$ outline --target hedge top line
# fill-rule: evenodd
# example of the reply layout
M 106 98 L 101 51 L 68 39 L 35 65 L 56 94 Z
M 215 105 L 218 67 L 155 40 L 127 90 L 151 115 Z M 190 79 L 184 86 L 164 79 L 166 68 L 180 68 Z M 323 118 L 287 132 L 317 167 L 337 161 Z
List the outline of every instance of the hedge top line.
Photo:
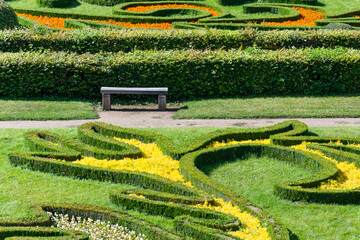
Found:
M 0 31 L 0 51 L 7 52 L 30 51 L 44 49 L 48 49 L 54 51 L 64 51 L 80 53 L 115 52 L 123 51 L 126 52 L 137 50 L 150 50 L 154 49 L 173 50 L 195 49 L 200 50 L 221 49 L 225 50 L 246 48 L 256 46 L 260 48 L 273 50 L 284 48 L 324 47 L 331 48 L 339 46 L 360 49 L 360 31 L 336 30 L 325 30 L 305 31 L 289 30 L 279 31 L 275 30 L 265 32 L 252 29 L 248 29 L 236 31 L 222 30 L 200 30 L 196 31 L 190 30 L 175 30 L 163 31 L 141 30 L 119 30 L 100 28 L 102 29 L 91 29 L 55 32 L 44 34 L 40 34 L 34 31 L 25 29 Z

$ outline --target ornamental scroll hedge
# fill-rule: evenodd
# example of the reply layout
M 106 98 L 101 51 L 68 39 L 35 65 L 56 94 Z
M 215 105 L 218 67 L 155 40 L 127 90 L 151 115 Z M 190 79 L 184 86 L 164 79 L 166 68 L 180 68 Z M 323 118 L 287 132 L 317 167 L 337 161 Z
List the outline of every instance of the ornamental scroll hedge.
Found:
M 16 166 L 22 166 L 39 171 L 76 178 L 129 184 L 140 187 L 140 189 L 128 190 L 115 190 L 110 193 L 110 200 L 113 204 L 152 215 L 165 216 L 173 220 L 174 229 L 166 229 L 130 215 L 123 211 L 116 211 L 102 207 L 61 203 L 47 203 L 33 206 L 32 210 L 37 220 L 22 220 L 10 222 L 0 221 L 0 233 L 15 237 L 22 236 L 59 236 L 59 240 L 68 237 L 67 239 L 87 239 L 85 235 L 76 235 L 77 238 L 71 238 L 75 233 L 54 229 L 39 228 L 34 226 L 48 227 L 50 223 L 45 211 L 68 214 L 72 216 L 88 217 L 120 224 L 145 235 L 150 239 L 180 239 L 185 236 L 195 239 L 240 239 L 227 232 L 239 230 L 243 223 L 234 216 L 211 210 L 193 207 L 204 202 L 215 203 L 216 198 L 221 198 L 252 214 L 265 226 L 272 239 L 289 239 L 289 234 L 284 226 L 275 220 L 266 212 L 249 201 L 209 178 L 202 170 L 204 165 L 241 159 L 249 154 L 260 156 L 264 155 L 294 164 L 313 172 L 312 176 L 291 182 L 275 183 L 274 193 L 280 197 L 296 201 L 304 201 L 321 203 L 352 204 L 359 204 L 360 194 L 359 188 L 347 189 L 320 189 L 319 186 L 328 180 L 337 181 L 341 170 L 336 163 L 329 160 L 327 156 L 333 157 L 340 162 L 354 163 L 355 168 L 360 168 L 360 140 L 355 138 L 340 138 L 336 137 L 322 138 L 307 135 L 308 127 L 299 121 L 287 121 L 270 127 L 247 129 L 218 130 L 200 137 L 187 147 L 176 150 L 176 146 L 167 137 L 142 130 L 122 128 L 102 123 L 88 123 L 79 127 L 78 140 L 72 140 L 49 132 L 30 132 L 25 135 L 31 152 L 13 152 L 9 154 L 10 163 Z M 81 165 L 73 161 L 85 156 L 96 156 L 104 150 L 116 149 L 120 151 L 134 150 L 127 144 L 119 145 L 114 144 L 114 137 L 139 140 L 146 143 L 155 142 L 162 151 L 179 159 L 180 172 L 195 187 L 189 187 L 161 176 L 143 172 L 120 170 Z M 238 141 L 270 138 L 272 144 L 258 143 L 235 143 L 236 145 L 220 147 L 209 147 L 215 142 L 225 142 L 230 139 Z M 310 142 L 305 149 L 295 149 L 288 146 L 305 142 Z M 123 156 L 107 156 L 121 161 Z M 94 151 L 84 151 L 84 144 L 89 149 L 93 147 Z M 321 151 L 321 154 L 309 150 Z
M 295 94 L 312 95 L 345 93 L 350 94 L 359 92 L 360 50 L 338 48 L 332 49 L 287 49 L 272 51 L 263 50 L 256 48 L 249 48 L 245 50 L 215 51 L 135 51 L 128 53 L 106 53 L 77 55 L 72 53 L 58 52 L 34 52 L 0 53 L 0 76 L 3 80 L 0 84 L 0 97 L 35 97 L 56 96 L 70 99 L 75 98 L 100 99 L 99 90 L 101 86 L 158 87 L 166 86 L 170 87 L 169 98 L 173 101 L 184 99 L 230 97 L 253 95 L 290 95 Z
M 42 217 L 37 222 L 45 225 L 48 220 L 43 214 L 43 210 L 60 213 L 66 213 L 77 216 L 108 220 L 119 223 L 145 234 L 150 239 L 179 239 L 185 236 L 195 239 L 240 239 L 227 233 L 227 231 L 235 231 L 243 224 L 233 216 L 205 209 L 190 207 L 190 205 L 201 204 L 205 201 L 214 202 L 213 197 L 204 192 L 170 180 L 160 176 L 142 172 L 119 170 L 112 170 L 103 168 L 79 165 L 71 162 L 83 156 L 97 156 L 96 152 L 84 151 L 83 144 L 106 150 L 114 149 L 113 137 L 138 139 L 144 142 L 155 142 L 161 147 L 163 152 L 174 153 L 174 144 L 166 137 L 140 130 L 122 128 L 100 123 L 89 123 L 79 127 L 79 143 L 75 144 L 76 140 L 70 140 L 52 133 L 40 132 L 30 132 L 26 134 L 26 138 L 32 152 L 14 152 L 9 154 L 9 161 L 16 166 L 24 166 L 34 170 L 83 179 L 89 179 L 103 181 L 110 181 L 114 183 L 125 183 L 145 188 L 138 190 L 116 190 L 110 194 L 111 203 L 153 215 L 159 215 L 174 219 L 175 231 L 162 230 L 157 226 L 134 217 L 126 217 L 126 213 L 88 205 L 50 204 L 41 204 L 33 209 L 38 212 L 37 216 Z M 272 135 L 293 136 L 306 133 L 308 129 L 306 125 L 296 121 L 287 121 L 273 126 L 248 130 L 232 130 L 218 131 L 202 136 L 187 148 L 177 151 L 177 157 L 204 147 L 212 141 L 231 138 L 240 140 L 245 139 L 268 138 Z M 284 226 L 270 217 L 268 213 L 250 203 L 249 201 L 239 196 L 232 195 L 225 198 L 259 219 L 262 224 L 267 226 L 271 239 L 289 239 L 289 234 Z M 0 222 L 7 229 L 12 224 Z M 34 226 L 37 224 L 29 222 L 28 226 Z M 29 232 L 33 228 L 27 228 L 24 232 Z M 122 156 L 117 156 L 120 161 Z M 223 196 L 227 196 L 226 191 Z

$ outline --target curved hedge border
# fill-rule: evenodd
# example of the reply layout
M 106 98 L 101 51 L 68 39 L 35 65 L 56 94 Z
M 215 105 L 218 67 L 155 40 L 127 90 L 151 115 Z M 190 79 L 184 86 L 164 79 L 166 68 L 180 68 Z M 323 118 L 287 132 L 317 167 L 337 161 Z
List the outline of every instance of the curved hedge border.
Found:
M 124 10 L 130 7 L 143 6 L 159 5 L 176 4 L 185 4 L 198 6 L 210 8 L 216 11 L 221 12 L 223 16 L 226 15 L 221 8 L 207 4 L 202 3 L 198 2 L 176 1 L 155 1 L 153 2 L 137 2 L 125 3 L 117 5 L 113 7 L 113 14 L 117 15 L 121 15 L 129 17 L 139 18 L 146 22 L 165 22 L 188 21 L 197 21 L 203 18 L 211 18 L 212 16 L 208 11 L 204 10 L 196 9 L 192 9 L 200 12 L 195 16 L 170 17 L 165 16 L 172 11 L 180 9 L 158 9 L 150 10 L 146 12 L 133 12 Z M 183 8 L 179 10 L 193 10 L 190 8 Z
M 85 2 L 92 4 L 94 4 L 102 6 L 113 6 L 119 4 L 133 2 L 138 2 L 138 0 L 82 0 Z M 143 1 L 144 3 L 149 2 L 158 1 L 160 0 L 145 0 Z M 191 2 L 201 1 L 203 0 L 188 0 L 186 1 Z M 163 1 L 167 1 L 169 0 L 165 0 Z
M 37 4 L 41 7 L 56 8 L 61 8 L 70 6 L 74 1 L 72 0 L 36 0 Z
M 265 25 L 255 24 L 249 25 L 245 23 L 198 23 L 178 22 L 174 22 L 173 24 L 173 28 L 177 29 L 192 30 L 203 30 L 207 29 L 218 30 L 245 30 L 250 28 L 255 30 L 258 31 L 273 31 L 278 30 L 287 31 L 310 30 L 319 30 L 323 28 L 319 26 L 312 26 L 314 27 L 306 26 L 291 26 Z M 262 45 L 262 43 L 259 44 Z
M 264 17 L 258 16 L 254 17 L 234 18 L 229 18 L 223 17 L 219 19 L 212 18 L 200 19 L 199 23 L 237 23 L 250 23 L 248 22 L 256 23 L 260 23 L 266 21 L 276 22 L 291 21 L 297 20 L 301 18 L 300 12 L 292 8 L 284 6 L 276 6 L 268 4 L 261 4 L 255 3 L 257 4 L 248 4 L 243 6 L 244 12 L 247 13 L 256 13 L 264 11 L 264 10 L 268 10 L 273 13 L 280 14 L 282 15 L 277 16 Z
M 360 27 L 360 22 L 359 18 L 358 18 L 352 17 L 354 18 L 347 18 L 333 19 L 329 19 L 318 21 L 316 21 L 316 26 L 325 26 L 331 23 L 342 23 L 347 24 L 354 27 Z
M 332 49 L 285 49 L 274 51 L 270 51 L 253 48 L 244 50 L 216 51 L 136 51 L 125 54 L 121 52 L 77 55 L 72 53 L 43 51 L 37 52 L 0 53 L 0 76 L 2 80 L 0 84 L 0 97 L 41 97 L 50 96 L 71 99 L 75 98 L 100 99 L 99 89 L 103 86 L 119 86 L 119 79 L 122 87 L 169 87 L 169 97 L 172 101 L 188 99 L 232 97 L 253 95 L 296 95 L 351 94 L 360 92 L 359 74 L 360 70 L 360 50 L 338 48 Z M 150 99 L 143 96 L 124 96 L 123 99 Z
M 185 49 L 197 49 L 201 50 L 210 49 L 235 49 L 252 47 L 254 44 L 260 48 L 273 50 L 283 48 L 325 47 L 332 48 L 339 46 L 355 48 L 360 49 L 360 31 L 329 30 L 307 31 L 258 31 L 254 29 L 248 29 L 236 31 L 214 30 L 199 31 L 181 30 L 158 31 L 146 30 L 139 30 L 135 31 L 131 30 L 92 29 L 57 32 L 42 34 L 27 30 L 21 29 L 9 31 L 0 31 L 0 51 L 7 52 L 31 51 L 41 49 L 48 49 L 54 51 L 64 51 L 82 53 L 112 52 L 140 50 L 162 49 L 166 50 Z M 72 19 L 64 21 L 73 24 L 84 24 L 99 27 L 104 26 L 110 28 L 125 28 L 119 26 Z M 183 23 L 191 26 L 199 26 L 193 24 Z M 26 18 L 18 17 L 21 21 Z M 66 25 L 69 27 L 74 27 L 74 25 Z M 238 24 L 233 24 L 238 29 Z
M 164 153 L 175 159 L 178 159 L 185 154 L 191 152 L 204 148 L 215 141 L 225 141 L 229 139 L 233 139 L 237 141 L 252 139 L 266 139 L 273 135 L 277 134 L 280 136 L 306 134 L 308 130 L 307 125 L 297 121 L 286 121 L 272 126 L 252 129 L 241 129 L 219 130 L 199 137 L 188 146 L 183 148 L 177 148 L 171 140 L 164 136 L 136 129 L 121 128 L 103 123 L 87 123 L 78 127 L 78 136 L 81 141 L 97 146 L 102 147 L 107 145 L 113 141 L 111 137 L 116 137 L 130 139 L 134 138 L 146 143 L 151 142 L 155 142 Z
M 222 231 L 238 229 L 239 224 L 233 217 L 204 209 L 194 209 L 186 206 L 202 203 L 206 201 L 213 202 L 212 197 L 200 191 L 155 175 L 145 173 L 126 171 L 119 171 L 75 164 L 70 162 L 79 156 L 78 149 L 81 144 L 75 142 L 51 133 L 39 132 L 30 132 L 25 135 L 31 149 L 44 152 L 15 152 L 9 154 L 9 161 L 16 166 L 26 166 L 31 169 L 66 176 L 103 181 L 110 181 L 114 183 L 125 183 L 145 188 L 148 190 L 116 191 L 110 194 L 110 198 L 113 203 L 125 206 L 129 209 L 135 209 L 153 214 L 166 216 L 173 218 L 176 231 L 182 236 L 190 236 L 196 239 L 238 239 Z M 206 147 L 210 142 L 225 140 L 229 138 L 239 140 L 248 139 L 267 138 L 271 135 L 277 134 L 284 135 L 299 135 L 307 132 L 307 126 L 297 121 L 288 121 L 270 127 L 242 130 L 228 130 L 211 133 L 200 138 L 188 147 L 178 151 L 173 151 L 175 147 L 171 141 L 163 136 L 139 130 L 120 128 L 101 123 L 90 123 L 80 126 L 78 130 L 79 139 L 89 144 L 96 145 L 99 149 L 104 148 L 119 147 L 113 142 L 112 137 L 135 138 L 145 142 L 156 142 L 162 149 L 179 157 L 187 152 Z M 272 239 L 289 239 L 288 233 L 285 227 L 275 221 L 264 211 L 244 200 L 240 202 L 233 202 L 242 209 L 258 217 L 262 223 L 266 225 L 270 232 Z M 130 195 L 134 193 L 146 197 L 146 200 Z M 177 235 L 170 234 L 168 239 L 178 239 Z M 59 161 L 55 159 L 64 159 L 68 162 Z
M 223 186 L 214 182 L 200 170 L 201 166 L 220 161 L 226 161 L 237 157 L 241 157 L 248 153 L 252 153 L 262 157 L 263 155 L 273 157 L 283 161 L 291 162 L 310 169 L 317 172 L 311 177 L 291 182 L 277 184 L 274 188 L 274 193 L 283 198 L 295 201 L 303 201 L 323 203 L 350 204 L 360 204 L 360 190 L 327 190 L 315 189 L 320 183 L 329 179 L 333 179 L 338 175 L 338 170 L 335 164 L 315 154 L 278 146 L 270 145 L 256 145 L 248 144 L 246 145 L 231 146 L 210 150 L 204 150 L 185 155 L 180 161 L 180 170 L 187 180 L 191 181 L 194 186 L 218 197 L 222 197 L 229 196 L 229 200 L 240 202 L 242 201 L 240 197 L 235 195 L 229 190 Z M 340 156 L 345 154 L 340 151 L 324 151 L 324 148 L 311 146 L 310 144 L 309 148 L 319 149 L 326 154 L 331 153 L 329 156 Z M 345 158 L 343 157 L 336 160 L 348 161 L 350 157 Z M 359 156 L 357 159 L 352 161 L 356 161 L 359 166 Z
M 108 221 L 114 224 L 118 224 L 134 231 L 142 233 L 149 237 L 150 239 L 173 240 L 180 240 L 181 238 L 175 234 L 162 229 L 150 222 L 148 222 L 142 219 L 138 219 L 122 211 L 116 211 L 106 208 L 92 205 L 82 204 L 52 203 L 47 203 L 45 204 L 38 204 L 33 206 L 31 210 L 37 216 L 37 220 L 29 222 L 0 222 L 0 236 L 14 236 L 18 237 L 23 236 L 41 237 L 38 239 L 44 239 L 43 236 L 49 236 L 58 234 L 58 236 L 65 235 L 64 237 L 59 237 L 59 240 L 64 239 L 68 239 L 89 240 L 88 235 L 81 232 L 62 230 L 55 228 L 50 228 L 51 224 L 52 224 L 46 212 L 62 214 L 67 214 L 70 218 L 73 216 L 77 217 L 78 216 L 86 219 L 89 218 L 96 220 Z M 37 226 L 45 226 L 48 228 L 40 228 Z

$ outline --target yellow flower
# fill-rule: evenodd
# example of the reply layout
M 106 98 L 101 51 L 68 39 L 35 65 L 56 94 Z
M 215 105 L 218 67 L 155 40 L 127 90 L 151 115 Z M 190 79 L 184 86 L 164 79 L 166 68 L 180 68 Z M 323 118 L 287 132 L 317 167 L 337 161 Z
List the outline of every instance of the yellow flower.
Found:
M 211 144 L 206 147 L 209 148 L 213 148 L 225 146 L 229 145 L 244 144 L 252 143 L 257 144 L 270 144 L 270 139 L 263 139 L 249 140 L 237 141 L 228 139 L 226 142 L 220 142 L 216 141 L 211 143 Z
M 130 196 L 142 199 L 145 199 L 146 197 L 142 195 L 134 194 L 136 193 L 130 193 L 132 194 L 127 194 Z
M 240 238 L 247 240 L 267 240 L 271 239 L 268 232 L 267 232 L 266 228 L 262 227 L 259 220 L 248 212 L 244 212 L 240 210 L 238 206 L 233 206 L 230 202 L 226 202 L 220 198 L 215 200 L 217 204 L 211 206 L 207 201 L 202 205 L 196 205 L 193 207 L 200 208 L 205 208 L 213 210 L 219 212 L 232 215 L 239 219 L 245 226 L 241 229 L 237 231 L 231 231 L 227 233 Z
M 321 189 L 342 190 L 349 190 L 353 189 L 360 188 L 360 169 L 357 168 L 354 163 L 344 162 L 340 162 L 323 154 L 321 151 L 317 150 L 308 149 L 306 148 L 307 142 L 303 142 L 302 144 L 298 145 L 292 147 L 300 150 L 313 153 L 323 157 L 326 159 L 335 163 L 339 171 L 338 176 L 336 180 L 329 180 L 321 183 L 321 185 L 317 188 Z M 342 145 L 342 144 L 339 140 L 333 144 Z
M 174 160 L 169 156 L 163 154 L 163 153 L 155 143 L 143 143 L 135 139 L 126 139 L 114 138 L 117 140 L 137 147 L 143 152 L 143 157 L 135 159 L 130 158 L 126 158 L 119 160 L 101 160 L 91 157 L 84 157 L 81 159 L 74 162 L 79 164 L 99 167 L 112 169 L 117 170 L 123 170 L 143 172 L 161 176 L 169 179 L 173 181 L 182 183 L 188 186 L 192 186 L 190 182 L 186 182 L 182 176 L 179 171 L 179 161 Z

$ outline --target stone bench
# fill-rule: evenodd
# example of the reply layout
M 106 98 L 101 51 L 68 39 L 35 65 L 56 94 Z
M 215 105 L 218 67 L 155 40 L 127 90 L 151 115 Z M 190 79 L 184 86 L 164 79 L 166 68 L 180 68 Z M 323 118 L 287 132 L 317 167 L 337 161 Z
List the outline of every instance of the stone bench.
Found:
M 100 91 L 102 95 L 102 106 L 103 110 L 108 111 L 112 110 L 111 109 L 111 100 L 110 95 L 113 94 L 147 94 L 158 95 L 158 106 L 159 110 L 166 110 L 166 95 L 168 92 L 168 88 L 148 88 L 116 87 L 101 87 Z

